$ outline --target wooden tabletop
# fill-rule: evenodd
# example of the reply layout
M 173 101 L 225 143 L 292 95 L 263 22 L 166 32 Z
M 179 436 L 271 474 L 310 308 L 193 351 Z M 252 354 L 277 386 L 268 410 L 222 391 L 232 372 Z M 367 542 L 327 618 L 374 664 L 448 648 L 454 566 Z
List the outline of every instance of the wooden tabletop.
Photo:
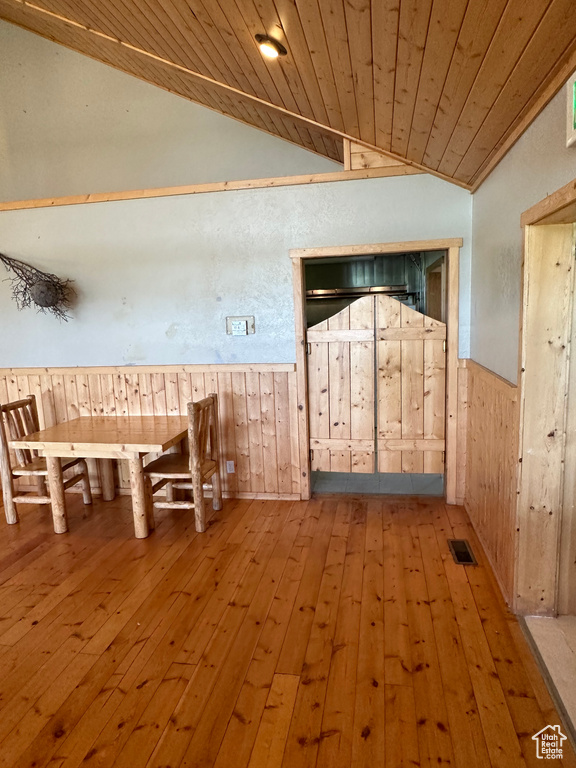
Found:
M 10 446 L 38 450 L 47 454 L 74 455 L 91 454 L 97 451 L 123 453 L 139 453 L 162 452 L 176 444 L 185 437 L 188 427 L 188 420 L 186 416 L 88 416 L 61 423 L 17 440 L 10 440 Z

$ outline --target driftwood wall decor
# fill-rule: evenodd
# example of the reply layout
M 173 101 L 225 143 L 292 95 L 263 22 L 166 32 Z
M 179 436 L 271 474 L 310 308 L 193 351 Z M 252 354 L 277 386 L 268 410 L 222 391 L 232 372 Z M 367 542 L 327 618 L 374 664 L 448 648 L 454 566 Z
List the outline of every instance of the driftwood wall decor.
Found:
M 71 307 L 75 294 L 71 280 L 63 280 L 52 273 L 46 273 L 19 260 L 12 258 L 0 253 L 0 260 L 9 272 L 14 274 L 9 279 L 12 285 L 12 294 L 19 310 L 35 305 L 38 312 L 50 312 L 60 319 L 66 321 L 70 318 L 66 311 Z

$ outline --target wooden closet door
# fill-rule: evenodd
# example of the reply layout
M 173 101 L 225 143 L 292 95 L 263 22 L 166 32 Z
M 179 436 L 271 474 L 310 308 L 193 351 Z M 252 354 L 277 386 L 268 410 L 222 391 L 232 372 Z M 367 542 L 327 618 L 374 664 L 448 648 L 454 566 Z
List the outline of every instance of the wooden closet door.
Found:
M 374 298 L 366 295 L 327 320 L 308 329 L 307 340 L 309 344 L 308 371 L 311 465 L 312 470 L 339 472 L 373 473 L 375 469 L 375 445 Z
M 443 473 L 445 442 L 445 351 L 446 325 L 426 316 L 387 296 L 377 296 L 376 303 L 377 404 L 378 471 L 388 473 Z

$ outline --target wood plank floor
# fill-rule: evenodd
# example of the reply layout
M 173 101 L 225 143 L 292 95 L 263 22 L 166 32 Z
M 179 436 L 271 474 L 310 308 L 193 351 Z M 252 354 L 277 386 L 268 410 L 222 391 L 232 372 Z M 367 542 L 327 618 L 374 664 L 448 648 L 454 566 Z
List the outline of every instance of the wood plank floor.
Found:
M 379 497 L 319 497 L 309 502 L 227 501 L 204 535 L 194 533 L 192 515 L 184 512 L 159 512 L 156 531 L 146 540 L 134 540 L 128 497 L 84 508 L 78 495 L 69 495 L 70 534 L 54 535 L 46 508 L 23 507 L 19 526 L 0 525 L 0 768 L 151 767 L 281 768 L 410 766 L 509 767 L 540 765 L 532 736 L 544 726 L 560 722 L 515 618 L 506 610 L 464 511 L 437 498 Z M 452 537 L 470 539 L 481 565 L 468 568 L 454 564 L 445 541 Z M 576 768 L 572 749 L 565 743 L 564 759 L 556 764 Z

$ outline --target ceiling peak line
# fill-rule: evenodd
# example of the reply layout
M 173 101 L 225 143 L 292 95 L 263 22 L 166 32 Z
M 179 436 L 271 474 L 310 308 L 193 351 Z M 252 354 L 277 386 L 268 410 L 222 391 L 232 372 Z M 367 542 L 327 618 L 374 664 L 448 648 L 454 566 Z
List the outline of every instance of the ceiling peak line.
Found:
M 550 101 L 561 89 L 576 68 L 576 42 L 567 51 L 553 69 L 552 77 L 541 85 L 536 92 L 535 97 L 522 111 L 511 124 L 498 144 L 486 158 L 470 181 L 471 191 L 475 193 L 494 168 L 512 148 L 516 142 L 538 116 Z
M 370 150 L 378 152 L 392 159 L 399 161 L 470 191 L 470 185 L 375 145 L 366 142 L 357 137 L 294 112 L 290 110 L 226 84 L 126 42 L 119 38 L 99 31 L 87 25 L 41 7 L 28 0 L 10 0 L 13 4 L 28 9 L 34 14 L 38 14 L 50 17 L 57 21 L 81 30 L 86 33 L 103 39 L 145 57 L 169 68 L 177 70 L 209 86 L 222 90 L 239 98 L 280 114 L 288 118 L 329 134 L 339 139 L 346 139 L 361 144 Z

